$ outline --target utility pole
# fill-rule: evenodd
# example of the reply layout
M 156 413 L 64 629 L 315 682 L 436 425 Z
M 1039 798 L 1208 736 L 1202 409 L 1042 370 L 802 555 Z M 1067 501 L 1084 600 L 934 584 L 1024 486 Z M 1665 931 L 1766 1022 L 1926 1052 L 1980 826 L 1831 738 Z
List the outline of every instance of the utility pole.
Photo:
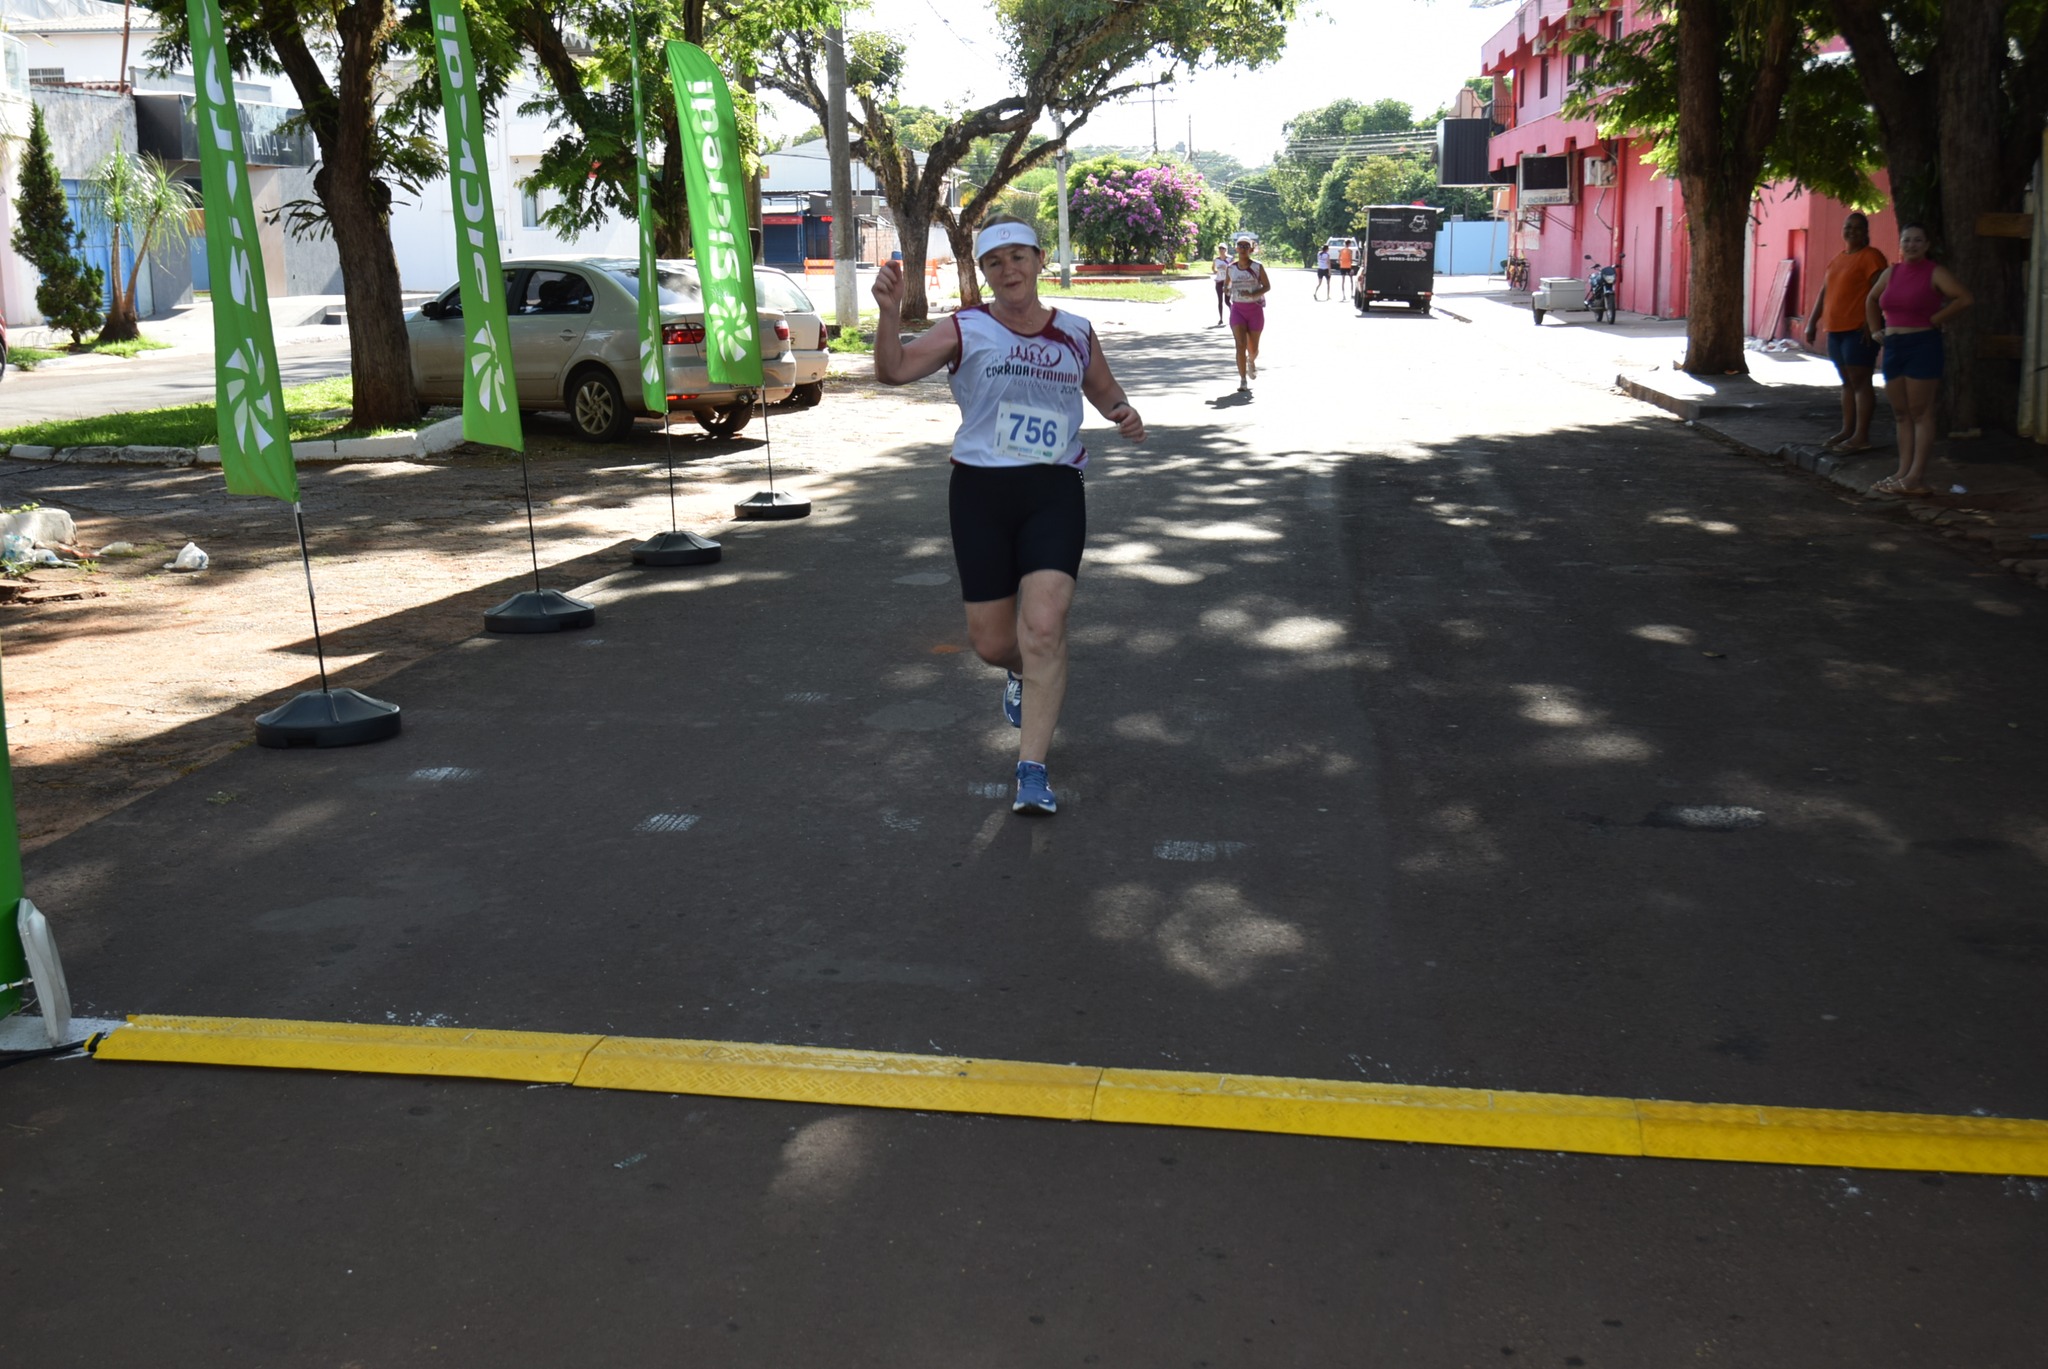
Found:
M 840 329 L 858 331 L 859 321 L 855 259 L 857 255 L 857 225 L 854 217 L 846 100 L 846 67 L 843 29 L 837 26 L 826 29 L 828 83 L 827 136 L 830 161 L 833 232 L 835 321 Z
M 1152 120 L 1152 151 L 1156 158 L 1159 152 L 1158 129 L 1158 105 L 1157 88 L 1156 84 L 1150 89 Z
M 1066 129 L 1060 116 L 1055 112 L 1052 117 L 1057 139 L 1061 140 L 1061 147 L 1055 158 L 1058 220 L 1058 254 L 1062 291 L 1070 290 L 1072 284 L 1067 172 L 1070 160 L 1068 149 L 1065 143 Z

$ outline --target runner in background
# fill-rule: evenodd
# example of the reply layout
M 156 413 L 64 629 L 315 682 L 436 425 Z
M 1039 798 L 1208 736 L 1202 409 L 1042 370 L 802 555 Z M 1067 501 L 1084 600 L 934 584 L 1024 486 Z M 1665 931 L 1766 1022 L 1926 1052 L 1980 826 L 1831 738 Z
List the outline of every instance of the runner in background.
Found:
M 1228 276 L 1230 268 L 1229 249 L 1220 239 L 1216 246 L 1214 259 L 1212 263 L 1212 275 L 1216 296 L 1218 315 L 1216 326 L 1225 326 L 1228 301 Z
M 988 283 L 991 303 L 962 310 L 905 344 L 899 334 L 905 288 L 900 263 L 883 263 L 872 288 L 880 309 L 874 349 L 874 373 L 883 384 L 902 385 L 947 368 L 961 420 L 953 441 L 949 513 L 971 644 L 983 661 L 1006 668 L 1003 715 L 1020 733 L 1013 812 L 1050 815 L 1058 809 L 1045 764 L 1064 696 L 1068 671 L 1067 624 L 1087 529 L 1082 471 L 1088 456 L 1080 435 L 1084 397 L 1131 442 L 1144 441 L 1144 423 L 1113 376 L 1087 319 L 1044 306 L 1037 293 L 1045 258 L 1033 228 L 1012 216 L 995 216 L 976 235 L 977 262 Z
M 1239 392 L 1250 392 L 1249 380 L 1257 376 L 1257 360 L 1264 323 L 1264 301 L 1271 288 L 1266 268 L 1253 258 L 1253 243 L 1249 237 L 1240 237 L 1236 243 L 1236 258 L 1229 271 L 1230 319 L 1235 345 L 1237 366 L 1240 376 Z
M 1340 248 L 1339 257 L 1339 274 L 1343 297 L 1348 299 L 1351 295 L 1356 265 L 1356 260 L 1352 246 L 1347 243 Z
M 1316 261 L 1317 281 L 1314 298 L 1322 299 L 1335 297 L 1324 293 L 1330 289 L 1331 279 L 1331 256 L 1326 246 L 1318 250 Z

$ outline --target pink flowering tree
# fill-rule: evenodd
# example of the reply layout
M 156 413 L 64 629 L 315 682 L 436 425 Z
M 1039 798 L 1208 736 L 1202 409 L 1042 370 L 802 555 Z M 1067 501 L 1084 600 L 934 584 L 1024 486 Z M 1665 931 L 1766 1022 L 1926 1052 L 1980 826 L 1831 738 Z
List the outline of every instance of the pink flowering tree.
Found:
M 1204 179 L 1197 170 L 1174 163 L 1146 166 L 1112 154 L 1078 164 L 1072 172 L 1069 194 L 1071 232 L 1083 259 L 1093 263 L 1138 264 L 1171 262 L 1183 256 L 1195 243 Z

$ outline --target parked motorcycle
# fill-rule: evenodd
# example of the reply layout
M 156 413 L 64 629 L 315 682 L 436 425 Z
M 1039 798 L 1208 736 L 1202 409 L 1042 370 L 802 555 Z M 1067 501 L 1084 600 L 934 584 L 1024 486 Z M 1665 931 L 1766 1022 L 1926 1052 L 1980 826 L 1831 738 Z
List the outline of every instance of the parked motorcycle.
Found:
M 1595 262 L 1587 281 L 1584 307 L 1593 313 L 1595 321 L 1612 324 L 1618 321 L 1617 292 L 1619 264 L 1626 254 L 1621 254 L 1613 265 L 1601 266 Z M 1595 261 L 1591 254 L 1585 254 L 1585 261 Z

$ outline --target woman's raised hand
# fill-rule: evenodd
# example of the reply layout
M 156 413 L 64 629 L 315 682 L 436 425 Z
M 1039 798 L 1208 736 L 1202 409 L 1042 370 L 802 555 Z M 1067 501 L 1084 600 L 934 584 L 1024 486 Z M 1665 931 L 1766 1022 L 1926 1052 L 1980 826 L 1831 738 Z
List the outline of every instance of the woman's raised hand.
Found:
M 900 312 L 906 293 L 906 286 L 901 261 L 889 260 L 879 264 L 871 293 L 886 316 Z

